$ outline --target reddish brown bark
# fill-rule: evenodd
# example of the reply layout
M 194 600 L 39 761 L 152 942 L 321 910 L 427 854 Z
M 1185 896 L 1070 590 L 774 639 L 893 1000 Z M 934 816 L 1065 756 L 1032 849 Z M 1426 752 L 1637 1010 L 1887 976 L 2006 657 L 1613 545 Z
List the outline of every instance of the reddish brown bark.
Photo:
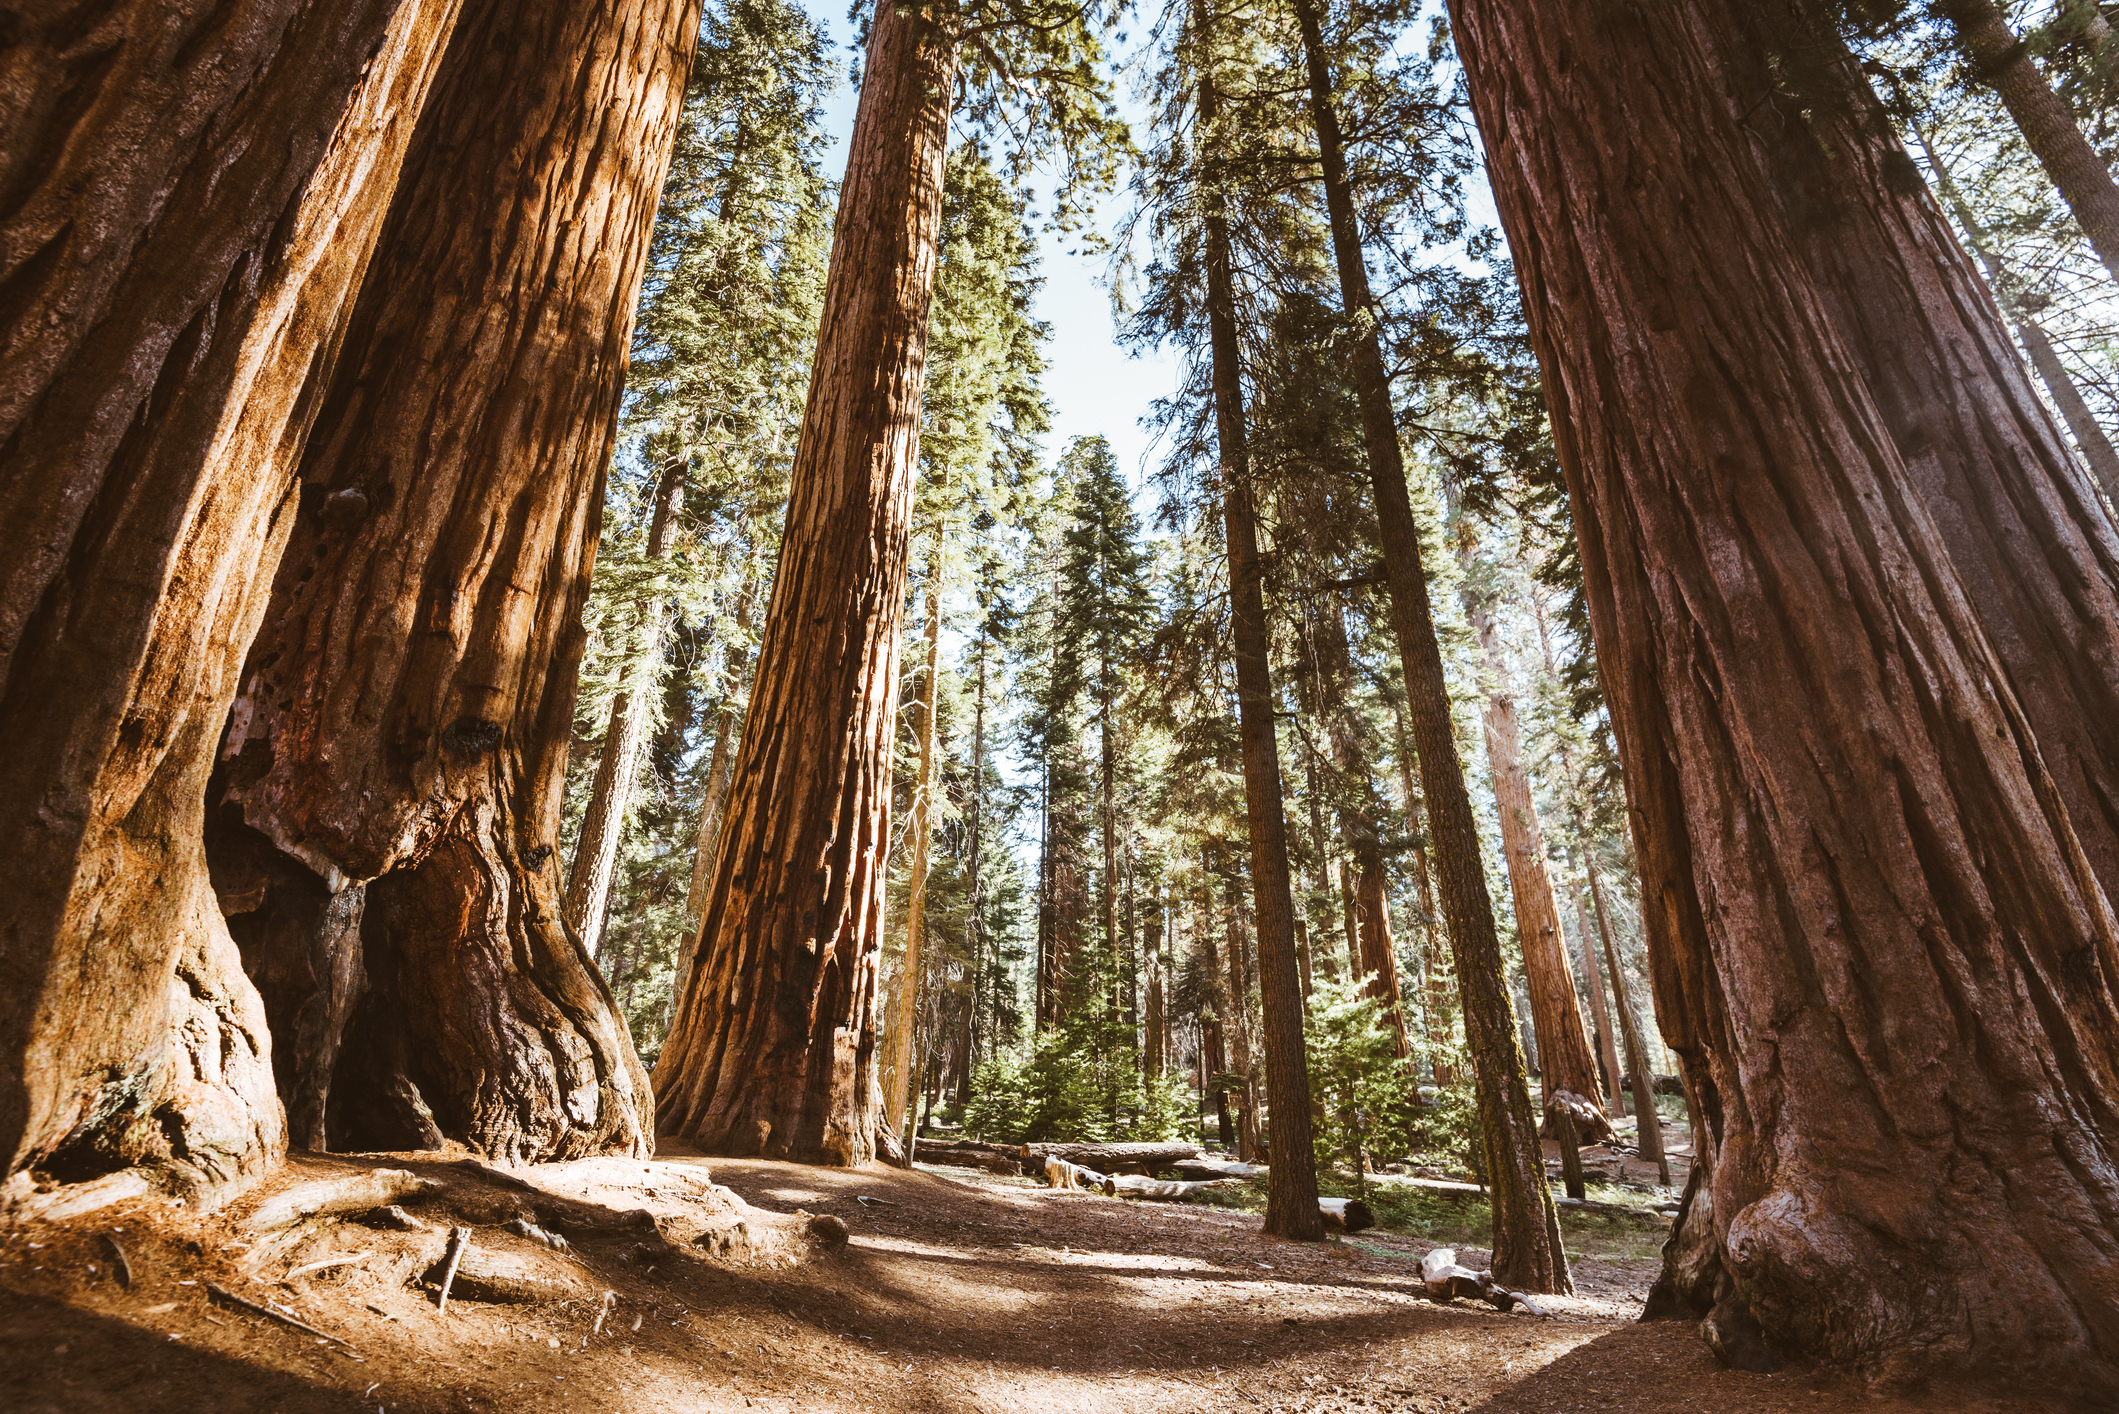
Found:
M 1469 586 L 1462 597 L 1481 651 L 1486 672 L 1482 719 L 1537 1046 L 1547 1132 L 1563 1104 L 1572 1114 L 1582 1143 L 1600 1143 L 1612 1134 L 1594 1056 L 1583 1022 L 1542 831 L 1523 752 L 1521 730 L 1507 664 L 1488 602 Z M 1460 541 L 1459 558 L 1468 570 L 1473 562 L 1469 542 Z
M 1650 15 L 1577 0 L 1527 7 L 1465 0 L 1451 6 L 1500 209 L 1517 256 L 1572 500 L 1602 670 L 1628 778 L 1660 1019 L 1695 1088 L 1713 1162 L 1710 1215 L 1732 1285 L 1708 1328 L 1722 1344 L 1753 1319 L 1777 1347 L 1886 1374 L 1968 1377 L 2106 1400 L 2119 1388 L 2119 1316 L 2110 1278 L 2119 1241 L 2119 1062 L 2113 985 L 2119 945 L 2098 859 L 2109 770 L 2112 543 L 2108 520 L 2029 388 L 2003 325 L 1932 205 L 1903 179 L 1909 167 L 1824 19 L 1800 4 L 1687 0 Z M 1797 82 L 1807 124 L 1759 137 L 1758 114 L 1779 111 Z
M 292 465 L 313 412 L 304 379 L 329 368 L 346 305 L 369 259 L 416 115 L 455 16 L 451 3 L 52 7 L 14 17 L 0 162 L 0 247 L 9 252 L 0 294 L 0 516 L 14 550 L 0 564 L 0 884 L 0 1168 L 38 1166 L 65 1178 L 142 1164 L 199 1201 L 216 1201 L 259 1173 L 285 1142 L 264 1015 L 211 898 L 200 837 L 205 778 L 290 514 Z
M 1355 326 L 1347 336 L 1350 372 L 1356 387 L 1378 522 L 1378 541 L 1390 588 L 1391 622 L 1399 643 L 1413 734 L 1435 847 L 1436 873 L 1459 983 L 1493 1209 L 1495 1278 L 1511 1287 L 1542 1293 L 1572 1290 L 1555 1208 L 1545 1184 L 1542 1153 L 1519 1050 L 1474 818 L 1457 747 L 1419 537 L 1403 467 L 1387 375 L 1377 337 L 1359 234 L 1315 0 L 1299 0 L 1296 9 L 1304 46 L 1310 96 L 1344 313 Z
M 1410 1059 L 1411 1050 L 1403 1003 L 1400 974 L 1392 932 L 1386 873 L 1379 853 L 1362 861 L 1357 895 L 1363 972 L 1368 978 L 1366 992 L 1381 1004 L 1386 1022 L 1391 1026 L 1397 1055 L 1401 1060 Z
M 698 16 L 689 0 L 540 0 L 534 5 L 470 0 L 436 81 L 300 469 L 305 491 L 225 744 L 213 852 L 226 907 L 259 972 L 292 948 L 326 959 L 334 976 L 351 948 L 369 986 L 335 1056 L 302 1049 L 281 1070 L 302 1141 L 390 1149 L 452 1136 L 480 1151 L 523 1161 L 647 1147 L 648 1084 L 607 988 L 562 922 L 553 854 L 583 632 L 580 619 L 636 296 Z M 318 999 L 267 993 L 268 1007 L 314 1014 Z M 327 1019 L 314 1029 L 326 1051 L 337 1038 Z M 319 918 L 299 905 L 330 897 Z
M 765 1153 L 813 1162 L 858 1165 L 874 1153 L 876 991 L 909 518 L 957 44 L 919 12 L 880 6 L 873 21 L 783 544 L 702 928 L 699 954 L 658 1067 L 659 1127 L 718 1153 Z

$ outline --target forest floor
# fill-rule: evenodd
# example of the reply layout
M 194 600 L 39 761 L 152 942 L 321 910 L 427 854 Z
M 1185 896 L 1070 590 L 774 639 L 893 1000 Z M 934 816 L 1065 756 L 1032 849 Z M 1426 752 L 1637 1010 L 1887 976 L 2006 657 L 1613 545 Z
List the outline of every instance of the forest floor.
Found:
M 366 1161 L 426 1173 L 446 1186 L 405 1205 L 426 1227 L 410 1235 L 340 1222 L 257 1264 L 241 1217 L 288 1184 L 357 1170 L 361 1160 L 305 1155 L 231 1211 L 200 1217 L 166 1199 L 138 1200 L 71 1220 L 0 1229 L 0 1409 L 26 1414 L 86 1411 L 420 1411 L 760 1411 L 1238 1411 L 1247 1414 L 1636 1411 L 1652 1414 L 1809 1414 L 1855 1407 L 1876 1414 L 1972 1414 L 2032 1408 L 1937 1391 L 1880 1396 L 1852 1379 L 1798 1370 L 1764 1376 L 1718 1369 L 1689 1323 L 1645 1325 L 1635 1319 L 1657 1268 L 1654 1232 L 1574 1235 L 1575 1296 L 1547 1299 L 1548 1317 L 1425 1301 L 1417 1266 L 1432 1240 L 1378 1229 L 1332 1244 L 1293 1244 L 1263 1237 L 1257 1215 L 1212 1207 L 1131 1203 L 962 1171 L 826 1170 L 762 1161 L 664 1156 L 654 1163 L 606 1160 L 512 1171 L 611 1207 L 647 1206 L 662 1232 L 587 1232 L 564 1257 L 497 1227 L 537 1200 L 506 1175 L 421 1154 Z M 476 1243 L 580 1283 L 581 1299 L 514 1307 L 454 1298 L 444 1316 L 414 1278 L 452 1223 L 473 1225 Z M 689 1244 L 713 1203 L 746 1216 L 750 1247 L 716 1259 Z M 284 1311 L 336 1339 L 322 1340 L 214 1298 L 207 1284 Z M 808 1237 L 807 1214 L 840 1217 L 852 1238 L 841 1248 Z M 361 1262 L 286 1279 L 319 1253 L 366 1254 Z M 123 1243 L 131 1281 L 115 1278 L 106 1233 Z M 751 1208 L 707 1196 L 707 1170 Z M 591 1333 L 606 1290 L 617 1293 L 600 1333 Z

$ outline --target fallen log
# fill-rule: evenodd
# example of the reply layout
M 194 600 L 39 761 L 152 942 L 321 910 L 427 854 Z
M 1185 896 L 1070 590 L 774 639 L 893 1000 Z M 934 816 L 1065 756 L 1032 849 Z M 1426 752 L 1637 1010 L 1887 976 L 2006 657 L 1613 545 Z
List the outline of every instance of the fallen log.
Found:
M 1059 1157 L 1049 1156 L 1044 1161 L 1044 1171 L 1048 1188 L 1078 1191 L 1112 1191 L 1107 1185 L 1110 1181 L 1102 1174 Z
M 1372 1209 L 1361 1199 L 1319 1197 L 1318 1203 L 1326 1224 L 1351 1234 L 1374 1227 L 1376 1222 Z
M 1476 1272 L 1457 1265 L 1455 1249 L 1436 1248 L 1422 1259 L 1422 1275 L 1427 1299 L 1443 1305 L 1459 1298 L 1484 1300 L 1505 1313 L 1519 1303 L 1532 1314 L 1542 1317 L 1547 1314 L 1530 1296 L 1503 1288 L 1494 1283 L 1490 1273 Z
M 1267 1176 L 1268 1166 L 1202 1156 L 1173 1163 L 1167 1166 L 1187 1179 L 1245 1179 Z
M 1181 1142 L 1159 1143 L 1127 1142 L 1098 1144 L 1080 1143 L 1032 1143 L 1019 1146 L 1018 1151 L 1023 1159 L 1038 1161 L 1055 1157 L 1103 1172 L 1124 1169 L 1174 1168 L 1181 1162 L 1199 1157 L 1202 1153 L 1195 1144 Z
M 1124 1198 L 1136 1198 L 1159 1201 L 1189 1201 L 1198 1192 L 1225 1186 L 1230 1180 L 1217 1178 L 1201 1181 L 1169 1181 L 1131 1175 L 1110 1176 L 1105 1180 L 1104 1191 L 1109 1195 Z
M 972 1168 L 1009 1175 L 1020 1174 L 1023 1170 L 1020 1149 L 1016 1146 L 999 1146 L 978 1141 L 921 1139 L 917 1151 L 917 1161 L 935 1164 Z

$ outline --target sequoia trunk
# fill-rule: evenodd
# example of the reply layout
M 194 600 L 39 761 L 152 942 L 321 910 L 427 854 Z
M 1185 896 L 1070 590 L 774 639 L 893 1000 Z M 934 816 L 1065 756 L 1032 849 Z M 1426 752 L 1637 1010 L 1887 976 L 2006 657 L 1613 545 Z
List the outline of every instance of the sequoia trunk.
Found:
M 1700 1101 L 1715 1234 L 1733 1286 L 1708 1329 L 1717 1340 L 1755 1320 L 1773 1346 L 1886 1374 L 1982 1378 L 2104 1401 L 2119 1387 L 2119 1311 L 2110 1300 L 2111 1255 L 2119 1248 L 2119 1072 L 2114 923 L 2096 852 L 2112 825 L 2094 811 L 2112 769 L 2111 523 L 2033 395 L 1997 312 L 1930 203 L 1824 16 L 1793 0 L 1684 0 L 1648 14 L 1583 0 L 1520 5 L 1458 0 L 1451 6 L 1496 196 L 1518 262 L 1573 507 L 1601 668 L 1627 776 L 1660 1019 Z M 1781 112 L 1794 83 L 1805 119 L 1767 117 Z
M 874 14 L 782 547 L 693 969 L 657 1070 L 659 1127 L 711 1150 L 854 1166 L 872 1156 L 879 1096 L 874 1066 L 876 1003 L 909 521 L 957 44 L 923 12 L 879 4 Z
M 18 15 L 9 34 L 10 100 L 0 130 L 0 243 L 13 254 L 0 307 L 0 517 L 11 542 L 0 573 L 0 895 L 0 1172 L 35 1166 L 66 1180 L 139 1165 L 198 1202 L 215 1202 L 257 1176 L 285 1144 L 265 1015 L 213 900 L 201 839 L 206 776 L 295 506 L 293 470 L 314 409 L 307 381 L 329 374 L 348 304 L 370 259 L 412 130 L 457 15 L 455 0 L 359 0 L 323 7 L 268 0 L 266 4 L 113 5 L 95 21 L 110 43 L 86 41 L 78 11 L 50 6 Z
M 263 630 L 252 646 L 213 786 L 209 844 L 222 904 L 273 1016 L 297 1018 L 295 1045 L 277 1069 L 302 1143 L 374 1149 L 430 1146 L 443 1136 L 515 1161 L 648 1149 L 648 1083 L 608 989 L 561 919 L 554 855 L 583 631 L 580 624 L 636 297 L 699 12 L 688 0 L 468 0 L 407 157 L 385 229 L 300 465 L 303 493 Z
M 1229 240 L 1223 196 L 1210 185 L 1204 218 L 1212 374 L 1230 594 L 1232 649 L 1235 661 L 1252 883 L 1256 909 L 1260 981 L 1273 1138 L 1265 1232 L 1292 1240 L 1321 1240 L 1299 969 L 1295 953 L 1291 880 L 1277 743 L 1276 700 L 1268 661 L 1269 641 L 1237 343 Z M 1211 78 L 1200 82 L 1200 119 L 1206 125 L 1215 121 L 1216 98 Z
M 1296 8 L 1305 50 L 1312 110 L 1348 334 L 1349 366 L 1357 391 L 1391 605 L 1391 622 L 1399 642 L 1412 729 L 1434 842 L 1443 911 L 1458 975 L 1493 1211 L 1495 1278 L 1512 1289 L 1565 1293 L 1572 1288 L 1555 1208 L 1545 1184 L 1542 1151 L 1514 1030 L 1502 958 L 1471 805 L 1457 748 L 1417 527 L 1398 444 L 1388 379 L 1373 321 L 1365 265 L 1314 0 L 1298 0 Z

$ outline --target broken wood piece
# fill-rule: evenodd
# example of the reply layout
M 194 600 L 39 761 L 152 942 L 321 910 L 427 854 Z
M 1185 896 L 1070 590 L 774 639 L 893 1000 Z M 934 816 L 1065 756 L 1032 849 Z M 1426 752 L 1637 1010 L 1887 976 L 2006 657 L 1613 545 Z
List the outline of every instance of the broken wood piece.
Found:
M 240 1225 L 252 1232 L 275 1232 L 309 1219 L 367 1212 L 438 1189 L 442 1185 L 404 1170 L 381 1169 L 298 1185 L 267 1200 Z
M 1049 1156 L 1044 1159 L 1044 1170 L 1048 1188 L 1060 1190 L 1085 1191 L 1099 1190 L 1110 1192 L 1105 1175 L 1058 1157 Z
M 331 1257 L 308 1263 L 291 1270 L 282 1278 L 282 1282 L 291 1282 L 298 1277 L 337 1267 L 354 1265 L 366 1260 L 373 1255 L 372 1251 L 363 1251 L 356 1254 Z
M 365 1215 L 363 1220 L 372 1226 L 407 1232 L 426 1231 L 427 1225 L 397 1205 L 391 1204 L 380 1207 Z
M 449 1247 L 444 1259 L 444 1269 L 440 1283 L 438 1315 L 445 1315 L 450 1292 L 467 1246 L 470 1233 L 469 1227 L 457 1226 L 451 1230 Z
M 598 1314 L 592 1329 L 591 1336 L 598 1336 L 605 1322 L 618 1300 L 616 1291 L 607 1290 L 600 1304 Z
M 1444 1304 L 1459 1298 L 1483 1300 L 1505 1312 L 1519 1303 L 1540 1317 L 1547 1314 L 1531 1298 L 1496 1285 L 1490 1274 L 1472 1271 L 1457 1264 L 1455 1249 L 1437 1248 L 1429 1252 L 1422 1260 L 1422 1274 L 1427 1300 Z
M 540 1227 L 526 1219 L 518 1217 L 504 1225 L 504 1230 L 539 1243 L 554 1251 L 565 1253 L 570 1251 L 570 1245 L 565 1237 Z
M 114 1264 L 114 1271 L 122 1288 L 129 1289 L 132 1283 L 132 1273 L 127 1254 L 114 1235 L 106 1232 L 100 1235 L 100 1240 L 110 1255 Z
M 335 1343 L 350 1351 L 354 1348 L 345 1340 L 264 1304 L 252 1301 L 237 1295 L 209 1281 L 206 1285 L 211 1297 L 233 1306 L 267 1318 L 321 1339 Z
M 1320 1197 L 1318 1201 L 1321 1213 L 1327 1225 L 1337 1228 L 1350 1234 L 1377 1226 L 1373 1210 L 1360 1198 L 1336 1198 Z

